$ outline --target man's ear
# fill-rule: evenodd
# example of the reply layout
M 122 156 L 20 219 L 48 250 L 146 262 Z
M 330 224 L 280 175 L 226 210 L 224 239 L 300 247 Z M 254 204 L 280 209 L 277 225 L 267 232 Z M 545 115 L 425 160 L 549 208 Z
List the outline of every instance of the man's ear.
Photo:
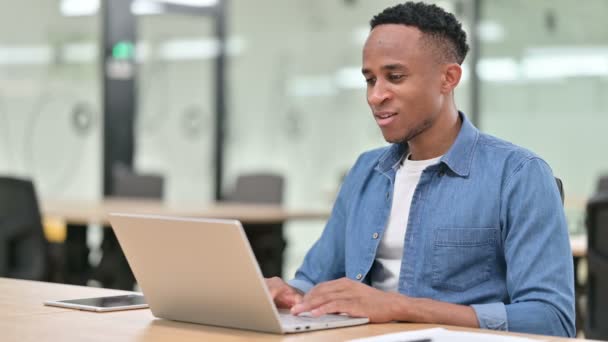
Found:
M 462 68 L 459 64 L 455 63 L 450 63 L 445 65 L 444 66 L 442 72 L 442 77 L 441 92 L 445 94 L 452 92 L 455 87 L 459 84 L 462 74 Z

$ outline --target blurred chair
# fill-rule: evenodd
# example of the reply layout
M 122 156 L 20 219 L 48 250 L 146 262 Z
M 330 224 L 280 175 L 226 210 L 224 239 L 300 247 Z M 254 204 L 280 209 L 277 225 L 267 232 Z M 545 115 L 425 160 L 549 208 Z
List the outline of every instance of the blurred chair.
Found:
M 0 276 L 14 278 L 34 280 L 46 280 L 48 276 L 47 256 L 48 248 L 44 235 L 40 212 L 33 183 L 28 180 L 6 177 L 0 177 Z
M 603 193 L 608 192 L 608 174 L 607 174 L 600 176 L 597 186 L 597 192 L 599 193 Z
M 101 247 L 102 251 L 102 258 L 98 266 L 93 272 L 92 279 L 99 281 L 104 288 L 110 288 L 128 290 L 132 290 L 135 283 L 135 278 L 131 270 L 113 231 L 108 226 L 103 230 L 104 235 Z M 161 199 L 163 195 L 163 190 L 164 182 L 163 177 L 159 175 L 137 174 L 122 165 L 119 165 L 113 168 L 113 173 L 112 196 L 119 197 L 157 199 Z
M 562 203 L 563 205 L 564 203 L 564 199 L 565 199 L 563 183 L 560 178 L 555 177 L 555 179 L 560 195 Z
M 602 192 L 597 194 L 590 199 L 587 205 L 586 214 L 586 219 L 588 246 L 587 254 L 588 264 L 587 295 L 587 315 L 585 325 L 585 338 L 598 339 L 604 340 L 608 338 L 608 316 L 608 192 Z
M 286 244 L 283 234 L 283 223 L 277 224 L 244 224 L 244 229 L 260 267 L 262 272 L 265 277 L 282 276 L 283 266 L 283 254 Z M 282 176 L 269 173 L 253 173 L 238 176 L 235 186 L 234 191 L 226 197 L 226 201 L 244 203 L 267 204 L 282 204 L 283 199 L 284 181 Z
M 578 267 L 582 257 L 573 256 L 574 276 L 575 300 L 575 326 L 577 332 L 583 329 L 584 319 L 584 315 L 581 308 L 581 303 L 582 299 L 585 295 L 586 291 L 585 287 L 583 283 L 578 277 Z M 562 204 L 563 206 L 565 197 L 563 183 L 559 178 L 555 177 L 556 184 L 560 194 Z
M 238 176 L 236 182 L 234 190 L 227 198 L 229 201 L 245 203 L 268 204 L 282 204 L 284 183 L 283 177 L 279 175 L 267 173 L 259 173 L 255 174 L 246 174 Z
M 117 164 L 113 169 L 113 173 L 112 196 L 122 197 L 143 198 L 163 198 L 164 181 L 163 176 L 151 174 L 138 174 L 121 164 Z

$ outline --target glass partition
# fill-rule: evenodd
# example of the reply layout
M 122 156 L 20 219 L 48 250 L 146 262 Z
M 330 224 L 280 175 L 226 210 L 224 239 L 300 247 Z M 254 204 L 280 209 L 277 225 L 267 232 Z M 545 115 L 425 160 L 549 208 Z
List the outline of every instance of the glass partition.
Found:
M 137 44 L 138 72 L 137 84 L 138 92 L 135 137 L 135 171 L 142 173 L 157 173 L 163 175 L 165 180 L 164 196 L 166 201 L 171 203 L 190 202 L 208 203 L 213 200 L 213 152 L 215 91 L 213 87 L 213 64 L 219 46 L 214 37 L 212 17 L 162 14 L 149 16 L 138 16 L 137 21 L 138 40 Z
M 99 197 L 101 192 L 101 129 L 100 78 L 98 62 L 100 26 L 98 15 L 75 16 L 60 5 L 58 1 L 44 1 L 24 0 L 8 4 L 11 10 L 0 11 L 0 173 L 33 179 L 40 197 L 83 199 L 94 199 Z
M 480 98 L 481 114 L 481 126 L 485 131 L 528 148 L 542 156 L 551 166 L 555 175 L 563 180 L 565 191 L 565 205 L 571 233 L 584 233 L 583 217 L 587 198 L 594 193 L 598 176 L 608 171 L 608 162 L 605 151 L 608 146 L 608 137 L 605 133 L 608 123 L 608 29 L 604 18 L 608 12 L 608 3 L 601 0 L 589 0 L 582 6 L 576 1 L 558 0 L 526 1 L 522 0 L 505 2 L 490 0 L 483 2 L 481 33 L 483 40 L 481 48 L 482 56 L 478 68 L 482 81 Z

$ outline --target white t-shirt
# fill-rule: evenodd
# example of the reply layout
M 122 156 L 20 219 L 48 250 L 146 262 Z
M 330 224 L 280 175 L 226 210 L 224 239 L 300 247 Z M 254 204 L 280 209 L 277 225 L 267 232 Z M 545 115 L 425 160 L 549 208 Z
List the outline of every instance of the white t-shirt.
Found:
M 398 291 L 398 283 L 403 253 L 405 235 L 409 217 L 410 207 L 413 195 L 421 176 L 422 171 L 427 167 L 438 162 L 442 156 L 427 160 L 409 160 L 409 154 L 405 159 L 402 166 L 396 172 L 392 205 L 388 223 L 378 247 L 374 265 L 371 271 L 371 278 L 372 286 L 381 290 L 396 292 Z

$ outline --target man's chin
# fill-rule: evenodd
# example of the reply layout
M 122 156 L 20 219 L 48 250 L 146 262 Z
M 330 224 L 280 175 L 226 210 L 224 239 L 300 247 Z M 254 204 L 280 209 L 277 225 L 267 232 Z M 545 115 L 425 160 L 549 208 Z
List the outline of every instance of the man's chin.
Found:
M 394 144 L 400 144 L 408 141 L 407 137 L 400 136 L 396 136 L 383 134 L 384 139 L 389 143 Z
M 394 144 L 400 144 L 409 142 L 419 134 L 425 130 L 423 129 L 420 129 L 416 130 L 410 130 L 406 132 L 402 132 L 402 134 L 397 134 L 393 132 L 386 132 L 382 131 L 383 136 L 385 140 L 389 143 Z

